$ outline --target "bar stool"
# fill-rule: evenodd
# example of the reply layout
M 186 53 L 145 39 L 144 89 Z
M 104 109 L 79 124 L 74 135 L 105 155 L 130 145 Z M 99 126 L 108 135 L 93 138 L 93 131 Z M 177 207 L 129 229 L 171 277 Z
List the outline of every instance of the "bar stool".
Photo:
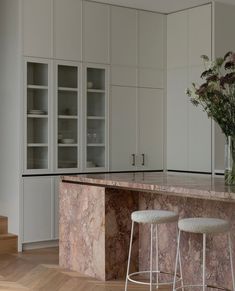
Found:
M 202 290 L 205 291 L 207 287 L 212 287 L 206 284 L 206 234 L 217 234 L 228 233 L 228 241 L 230 257 L 231 270 L 231 274 L 233 287 L 233 291 L 235 291 L 234 271 L 233 268 L 232 248 L 231 243 L 231 233 L 230 235 L 231 228 L 230 223 L 226 220 L 214 218 L 188 218 L 179 220 L 178 224 L 179 232 L 178 236 L 177 249 L 175 269 L 173 288 L 173 291 L 187 287 L 202 287 Z M 176 288 L 176 273 L 179 261 L 180 261 L 179 257 L 180 251 L 180 236 L 182 231 L 192 233 L 203 234 L 203 266 L 202 285 L 184 285 L 180 287 Z M 215 288 L 226 290 L 230 289 L 225 289 L 221 287 L 213 286 Z
M 157 225 L 162 224 L 176 222 L 178 221 L 178 214 L 174 212 L 170 211 L 162 210 L 143 210 L 141 211 L 136 211 L 131 214 L 132 223 L 131 232 L 129 252 L 127 268 L 127 272 L 125 286 L 125 291 L 127 291 L 128 285 L 128 281 L 139 284 L 148 285 L 150 286 L 150 291 L 152 291 L 154 285 L 158 288 L 158 287 L 164 285 L 168 285 L 173 284 L 173 280 L 174 272 L 170 273 L 159 270 L 159 262 L 158 255 L 159 251 L 158 246 L 158 232 Z M 133 237 L 134 225 L 135 221 L 137 223 L 150 224 L 151 228 L 150 251 L 150 270 L 148 271 L 135 272 L 130 274 L 129 272 L 131 256 Z M 156 227 L 156 270 L 153 271 L 153 225 L 157 226 Z M 172 282 L 159 282 L 159 274 L 163 274 L 172 275 Z M 133 279 L 132 277 L 138 275 L 142 275 L 150 274 L 150 281 L 148 282 Z M 180 275 L 177 274 L 177 282 L 181 280 L 181 284 L 183 285 L 180 254 L 179 255 Z M 153 274 L 156 274 L 156 283 L 153 282 Z

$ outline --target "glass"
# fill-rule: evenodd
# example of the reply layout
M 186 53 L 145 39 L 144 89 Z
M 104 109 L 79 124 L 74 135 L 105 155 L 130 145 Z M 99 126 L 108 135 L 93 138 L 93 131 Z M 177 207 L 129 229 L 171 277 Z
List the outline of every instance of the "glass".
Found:
M 235 185 L 235 136 L 228 136 L 226 137 L 225 150 L 225 184 L 228 185 Z

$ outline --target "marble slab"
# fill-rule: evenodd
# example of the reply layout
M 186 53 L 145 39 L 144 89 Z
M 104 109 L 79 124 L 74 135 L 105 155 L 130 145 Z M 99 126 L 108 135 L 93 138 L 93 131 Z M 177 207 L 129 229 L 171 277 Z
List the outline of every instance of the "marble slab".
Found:
M 214 200 L 235 202 L 235 186 L 225 186 L 223 176 L 216 176 L 197 174 L 171 173 L 172 172 L 138 172 L 136 173 L 120 173 L 96 174 L 66 176 L 62 177 L 62 180 L 70 182 L 85 184 L 91 184 L 101 186 L 116 188 L 123 188 L 138 191 L 156 192 L 158 193 L 176 196 Z

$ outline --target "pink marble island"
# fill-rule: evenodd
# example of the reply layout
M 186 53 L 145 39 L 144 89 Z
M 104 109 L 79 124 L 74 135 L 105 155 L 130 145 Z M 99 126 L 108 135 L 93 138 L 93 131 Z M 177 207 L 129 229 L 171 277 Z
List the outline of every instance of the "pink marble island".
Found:
M 169 209 L 179 213 L 180 218 L 189 217 L 216 217 L 230 220 L 233 228 L 232 236 L 235 254 L 235 187 L 225 186 L 223 177 L 213 177 L 209 175 L 194 174 L 151 172 L 139 173 L 117 173 L 62 176 L 60 186 L 60 266 L 71 269 L 102 280 L 119 279 L 124 279 L 126 271 L 131 223 L 130 216 L 132 211 L 141 209 Z M 225 234 L 208 238 L 207 251 L 207 277 L 209 281 L 229 286 L 231 281 L 227 242 Z M 197 282 L 201 279 L 201 267 L 202 257 L 201 250 L 202 236 L 183 233 L 182 238 L 182 261 L 185 280 Z M 159 226 L 160 246 L 160 254 L 161 266 L 164 271 L 172 271 L 175 259 L 176 243 L 176 224 Z M 131 266 L 132 270 L 139 270 L 148 269 L 149 261 L 149 240 L 150 236 L 148 226 L 136 225 L 132 255 L 133 260 Z

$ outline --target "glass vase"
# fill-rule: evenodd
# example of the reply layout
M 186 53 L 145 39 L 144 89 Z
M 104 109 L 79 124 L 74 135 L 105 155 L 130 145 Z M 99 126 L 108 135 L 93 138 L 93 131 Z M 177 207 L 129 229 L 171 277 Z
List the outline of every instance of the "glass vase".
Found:
M 226 136 L 225 151 L 225 184 L 228 185 L 235 185 L 235 136 Z

